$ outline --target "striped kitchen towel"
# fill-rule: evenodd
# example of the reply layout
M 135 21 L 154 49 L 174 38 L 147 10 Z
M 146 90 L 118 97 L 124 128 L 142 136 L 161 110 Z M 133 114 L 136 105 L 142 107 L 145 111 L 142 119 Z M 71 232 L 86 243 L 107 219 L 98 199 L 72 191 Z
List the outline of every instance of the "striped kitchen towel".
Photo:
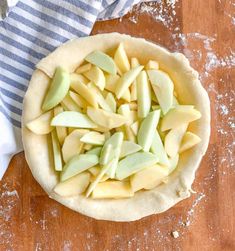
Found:
M 55 1 L 51 0 L 19 0 L 17 4 L 3 21 L 0 21 L 0 179 L 1 179 L 7 167 L 12 156 L 16 153 L 22 150 L 21 133 L 20 129 L 21 125 L 22 103 L 32 73 L 38 61 L 52 51 L 58 46 L 66 41 L 75 37 L 81 37 L 89 35 L 96 20 L 103 20 L 120 17 L 126 13 L 133 5 L 141 1 L 139 0 L 59 0 Z

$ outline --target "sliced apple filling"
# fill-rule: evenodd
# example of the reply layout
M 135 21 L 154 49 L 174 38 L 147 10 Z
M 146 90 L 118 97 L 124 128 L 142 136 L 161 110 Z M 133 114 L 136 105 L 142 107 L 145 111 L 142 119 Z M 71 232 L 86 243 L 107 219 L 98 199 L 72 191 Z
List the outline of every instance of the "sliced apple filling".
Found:
M 42 104 L 42 114 L 25 125 L 35 134 L 42 135 L 50 134 L 49 146 L 53 150 L 54 169 L 59 175 L 60 181 L 54 188 L 54 192 L 61 196 L 69 197 L 81 194 L 92 199 L 115 199 L 126 198 L 134 196 L 135 192 L 153 189 L 166 181 L 168 176 L 177 168 L 181 154 L 190 149 L 200 142 L 200 138 L 194 133 L 188 130 L 192 122 L 200 119 L 201 113 L 192 105 L 180 104 L 180 100 L 174 87 L 174 82 L 170 76 L 162 70 L 160 62 L 150 59 L 145 62 L 141 62 L 135 57 L 129 58 L 122 42 L 116 50 L 113 58 L 102 51 L 95 51 L 86 56 L 83 63 L 71 74 L 61 67 L 57 68 Z

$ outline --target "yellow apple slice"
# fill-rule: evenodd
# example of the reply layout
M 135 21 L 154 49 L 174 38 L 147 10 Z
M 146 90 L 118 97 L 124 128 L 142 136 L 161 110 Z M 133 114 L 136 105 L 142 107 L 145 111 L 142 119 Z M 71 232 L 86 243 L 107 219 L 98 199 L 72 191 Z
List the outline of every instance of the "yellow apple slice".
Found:
M 150 112 L 151 104 L 151 88 L 148 80 L 147 75 L 145 71 L 141 71 L 136 80 L 137 90 L 137 97 L 138 113 L 138 117 L 141 118 L 145 118 L 148 114 Z
M 71 73 L 70 76 L 71 83 L 78 82 L 78 81 L 82 83 L 87 84 L 89 81 L 85 76 L 81 74 Z
M 81 108 L 76 104 L 70 96 L 68 93 L 63 100 L 62 99 L 61 104 L 65 107 L 67 111 L 72 111 L 81 112 Z
M 90 84 L 87 84 L 88 88 L 94 92 L 95 93 L 97 102 L 101 108 L 105 110 L 105 111 L 112 112 L 111 108 L 109 106 L 103 96 L 99 89 L 92 83 L 88 83 Z
M 62 147 L 65 137 L 66 139 L 67 133 L 67 128 L 65 127 L 56 127 L 57 136 L 60 144 Z M 58 114 L 63 112 L 64 111 L 62 107 L 60 106 L 56 106 L 54 109 L 54 116 L 58 115 Z
M 195 134 L 191 132 L 186 132 L 182 139 L 179 151 L 179 153 L 181 153 L 191 148 L 197 144 L 201 141 L 200 137 L 199 137 Z
M 148 70 L 159 70 L 159 63 L 158 62 L 153 60 L 149 60 L 147 64 L 145 65 L 145 69 Z
M 136 102 L 131 102 L 130 104 L 129 102 L 130 110 L 137 111 L 137 109 L 138 107 Z
M 131 126 L 130 126 L 135 136 L 137 136 L 139 128 L 139 121 L 134 122 Z
M 53 126 L 61 126 L 68 127 L 85 128 L 95 128 L 97 127 L 96 124 L 91 121 L 87 115 L 78 112 L 70 111 L 66 111 L 57 115 L 52 119 L 51 124 Z
M 167 178 L 169 171 L 168 169 L 169 168 L 158 165 L 154 165 L 154 166 L 147 167 L 141 171 L 138 172 L 132 176 L 131 175 L 130 181 L 133 192 L 140 191 L 138 190 L 145 189 L 152 189 L 159 185 L 166 176 Z
M 125 181 L 108 181 L 97 184 L 97 185 L 93 191 L 91 197 L 94 199 L 112 199 L 126 198 L 134 196 L 134 194 L 130 186 L 129 182 Z
M 109 92 L 106 97 L 105 100 L 107 104 L 108 104 L 110 108 L 113 113 L 116 113 L 116 109 L 117 105 L 114 97 L 112 93 Z
M 116 75 L 107 75 L 106 78 L 106 84 L 105 89 L 106 89 L 111 92 L 114 93 L 115 93 L 117 83 L 120 78 L 120 76 Z M 128 102 L 130 102 L 131 98 L 130 90 L 128 89 L 123 93 L 124 94 L 120 97 L 124 100 Z
M 105 173 L 101 179 L 99 179 L 99 182 L 103 182 L 108 180 L 109 178 Z M 91 183 L 93 183 L 97 178 L 97 176 L 93 176 L 93 174 L 90 179 Z
M 125 134 L 128 140 L 135 142 L 136 140 L 136 138 L 130 127 L 131 124 L 133 123 L 135 111 L 130 111 L 130 109 L 129 104 L 124 104 L 120 106 L 118 110 L 118 113 L 124 116 L 127 120 L 126 125 L 125 123 L 124 128 Z
M 90 90 L 89 89 L 86 84 L 85 84 L 78 80 L 79 81 L 75 80 L 76 81 L 71 80 L 71 88 L 77 92 L 80 95 L 92 106 L 96 108 L 98 108 L 98 102 L 97 104 L 95 93 Z
M 92 149 L 94 147 L 92 146 L 94 145 L 90 144 L 85 143 L 83 147 L 83 150 L 88 151 Z
M 189 124 L 182 124 L 181 126 L 171 129 L 167 135 L 166 135 L 164 143 L 165 150 L 169 157 L 170 155 L 171 159 L 173 157 L 177 154 L 178 154 L 181 142 L 184 135 L 187 129 L 188 125 Z
M 82 96 L 72 91 L 69 91 L 69 94 L 71 98 L 80 108 L 84 109 L 88 108 L 86 107 L 90 105 L 89 104 L 85 99 L 81 97 Z
M 143 68 L 143 66 L 138 66 L 130 70 L 121 76 L 119 80 L 118 80 L 116 84 L 116 88 L 115 93 L 117 98 L 120 99 L 123 95 L 125 92 L 130 86 L 137 77 Z
M 166 114 L 172 106 L 173 102 L 173 92 L 174 86 L 173 82 L 167 73 L 164 72 L 160 70 L 148 70 L 147 72 L 155 94 L 159 103 L 164 114 Z
M 53 117 L 53 110 L 51 110 L 47 112 L 40 115 L 40 116 L 33 120 L 27 123 L 26 126 L 27 128 L 36 134 L 37 134 L 41 135 L 50 133 L 53 129 L 53 127 L 51 125 L 51 120 Z
M 189 123 L 198 119 L 201 117 L 201 113 L 195 109 L 189 106 L 180 105 L 172 109 L 163 117 L 161 125 L 161 130 L 164 131 L 181 126 L 183 124 Z
M 131 86 L 131 101 L 133 101 L 137 100 L 137 92 L 136 81 L 135 79 Z M 132 69 L 140 65 L 138 59 L 136 58 L 131 58 L 131 69 Z
M 84 134 L 88 132 L 88 130 L 84 130 L 83 132 L 78 129 L 77 129 L 72 132 L 65 138 L 64 143 L 62 147 L 63 160 L 67 163 L 71 158 L 80 153 L 83 147 L 84 143 L 82 141 L 81 143 L 81 138 Z
M 151 147 L 151 152 L 155 154 L 159 159 L 159 163 L 165 166 L 169 166 L 169 161 L 167 155 L 167 154 L 164 147 L 161 139 L 159 134 L 157 130 L 155 130 L 155 132 L 153 136 L 153 139 Z
M 120 76 L 116 75 L 106 75 L 105 78 L 105 89 L 113 93 L 115 93 L 116 85 L 117 82 L 120 78 Z
M 141 146 L 131 141 L 123 141 L 121 149 L 120 159 L 121 158 L 127 157 L 126 156 L 137 152 L 141 150 L 142 148 Z
M 148 152 L 151 146 L 153 141 L 153 137 L 155 133 L 158 123 L 160 116 L 160 110 L 156 110 L 154 111 L 149 113 L 145 119 L 142 122 L 139 129 L 137 137 L 138 143 L 143 149 L 143 151 Z
M 42 105 L 42 109 L 43 111 L 47 111 L 53 108 L 61 102 L 66 95 L 69 89 L 70 85 L 70 77 L 69 73 L 64 70 L 63 68 L 59 67 L 57 67 L 53 78 L 48 91 L 46 95 Z
M 110 129 L 115 128 L 121 126 L 127 122 L 127 120 L 124 116 L 114 113 L 105 111 L 101 109 L 96 109 L 92 107 L 88 107 L 87 110 L 87 114 L 92 121 L 103 127 Z
M 114 60 L 117 66 L 120 70 L 123 74 L 124 73 L 130 70 L 130 64 L 126 53 L 124 47 L 123 43 L 120 43 L 114 55 Z
M 102 148 L 103 147 L 96 147 L 86 152 L 86 154 L 94 154 L 98 156 L 99 158 Z
M 81 140 L 81 142 L 87 143 L 93 145 L 103 145 L 105 141 L 105 137 L 104 135 L 97 132 L 92 131 L 87 133 L 83 136 L 82 137 L 80 140 Z
M 54 188 L 54 192 L 61 196 L 66 197 L 75 196 L 80 194 L 84 192 L 88 186 L 90 181 L 90 177 L 91 175 L 87 172 L 83 172 L 68 179 L 64 181 L 57 184 Z
M 78 74 L 80 74 L 86 72 L 90 70 L 92 66 L 90 63 L 86 63 L 88 64 L 85 64 L 81 66 L 78 67 L 75 72 Z
M 103 70 L 104 71 L 111 74 L 116 74 L 116 66 L 112 58 L 106 54 L 100 51 L 95 51 L 86 56 L 85 60 L 90 63 L 97 66 Z
M 154 155 L 152 153 L 146 152 L 139 152 L 129 155 L 120 161 L 116 170 L 116 177 L 118 180 L 122 180 L 143 169 L 149 166 L 151 166 L 157 163 L 158 162 L 158 158 Z
M 97 176 L 100 172 L 101 171 L 101 167 L 98 165 L 96 166 L 94 166 L 88 169 L 88 170 L 93 176 Z
M 54 162 L 54 167 L 56 171 L 62 171 L 63 166 L 61 153 L 60 146 L 57 136 L 56 132 L 54 129 L 51 133 L 52 143 L 53 152 Z
M 100 90 L 104 90 L 105 84 L 105 79 L 104 74 L 102 70 L 96 66 L 92 66 L 92 68 L 88 71 L 84 73 L 85 77 L 89 79 L 91 81 L 97 86 L 98 86 Z
M 68 163 L 67 162 L 63 169 L 60 177 L 62 182 L 76 175 L 85 171 L 91 167 L 97 165 L 99 161 L 99 159 L 96 155 L 92 154 L 77 154 L 79 155 L 75 155 Z

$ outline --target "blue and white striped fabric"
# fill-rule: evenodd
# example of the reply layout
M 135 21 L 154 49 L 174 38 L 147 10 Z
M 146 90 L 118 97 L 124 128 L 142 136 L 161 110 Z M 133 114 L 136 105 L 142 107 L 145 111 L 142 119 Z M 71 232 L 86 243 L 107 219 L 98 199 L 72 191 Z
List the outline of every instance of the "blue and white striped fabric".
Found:
M 81 37 L 89 35 L 96 20 L 105 20 L 119 17 L 125 14 L 132 6 L 141 0 L 38 0 L 20 0 L 5 20 L 0 22 L 0 180 L 12 155 L 22 150 L 20 129 L 21 125 L 22 104 L 23 98 L 36 63 L 52 51 L 62 43 L 75 37 Z

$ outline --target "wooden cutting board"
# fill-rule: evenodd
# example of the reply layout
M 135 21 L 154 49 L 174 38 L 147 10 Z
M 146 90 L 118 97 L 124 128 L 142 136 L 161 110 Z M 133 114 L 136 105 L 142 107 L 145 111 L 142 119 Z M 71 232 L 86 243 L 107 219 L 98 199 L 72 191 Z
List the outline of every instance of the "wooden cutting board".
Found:
M 101 22 L 97 22 L 92 32 L 92 34 L 116 31 L 146 38 L 171 50 L 183 52 L 189 58 L 191 63 L 199 73 L 203 84 L 209 93 L 211 102 L 212 120 L 211 126 L 212 130 L 209 149 L 200 166 L 193 187 L 196 192 L 188 199 L 181 202 L 166 212 L 159 215 L 150 216 L 136 222 L 122 223 L 98 221 L 71 211 L 48 197 L 33 178 L 29 170 L 23 153 L 16 155 L 11 162 L 8 170 L 0 185 L 0 250 L 38 250 L 80 250 L 110 251 L 145 250 L 191 250 L 214 250 L 235 250 L 235 177 L 234 154 L 234 108 L 235 88 L 234 53 L 234 16 L 235 9 L 233 0 L 191 0 L 171 1 L 143 4 L 121 19 Z M 172 232 L 177 231 L 179 238 L 172 238 Z

